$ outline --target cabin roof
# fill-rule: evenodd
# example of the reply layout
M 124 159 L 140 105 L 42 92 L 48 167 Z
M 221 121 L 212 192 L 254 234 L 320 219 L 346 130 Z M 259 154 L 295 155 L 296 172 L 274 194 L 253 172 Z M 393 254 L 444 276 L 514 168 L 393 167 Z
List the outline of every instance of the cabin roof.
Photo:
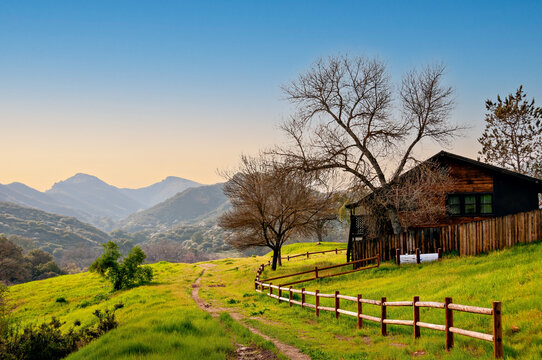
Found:
M 497 174 L 515 178 L 520 181 L 532 184 L 542 192 L 542 180 L 506 169 L 485 163 L 445 151 L 441 151 L 428 159 L 424 162 L 432 162 L 441 163 L 447 160 L 451 160 L 457 163 L 461 163 L 469 165 L 473 167 L 484 169 L 494 174 Z M 346 208 L 352 209 L 358 207 L 363 199 L 346 205 Z M 409 171 L 405 172 L 402 176 L 412 170 L 411 168 Z M 369 196 L 373 193 L 366 195 Z

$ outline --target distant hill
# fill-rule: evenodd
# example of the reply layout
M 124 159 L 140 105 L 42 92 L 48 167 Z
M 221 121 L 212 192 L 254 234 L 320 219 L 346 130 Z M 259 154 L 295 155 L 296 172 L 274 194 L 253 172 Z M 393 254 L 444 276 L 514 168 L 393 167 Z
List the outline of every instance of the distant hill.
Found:
M 110 235 L 88 224 L 82 222 L 72 217 L 61 216 L 22 206 L 12 203 L 0 202 L 0 233 L 8 235 L 17 235 L 33 239 L 35 246 L 53 254 L 56 260 L 65 260 L 69 257 L 80 266 L 86 266 L 89 259 L 94 257 L 101 249 L 100 244 L 104 243 L 111 239 Z M 78 256 L 68 256 L 67 252 L 71 252 Z
M 142 204 L 147 208 L 151 207 L 189 188 L 201 186 L 199 183 L 189 180 L 172 176 L 170 176 L 159 182 L 149 186 L 137 189 L 129 189 L 125 188 L 121 189 L 121 192 Z
M 145 205 L 130 197 L 124 194 L 120 189 L 106 183 L 94 176 L 80 173 L 65 180 L 54 184 L 52 188 L 45 193 L 69 207 L 99 216 L 108 217 L 115 220 L 120 219 L 138 210 L 145 208 Z
M 73 216 L 82 221 L 87 222 L 103 230 L 110 231 L 115 227 L 115 222 L 137 211 L 146 209 L 170 197 L 191 187 L 199 186 L 201 185 L 190 180 L 174 177 L 169 177 L 155 184 L 139 189 L 121 189 L 106 183 L 94 176 L 80 173 L 56 184 L 49 190 L 44 193 L 20 183 L 14 183 L 6 185 L 0 185 L 0 201 L 11 202 L 45 211 L 67 216 Z
M 125 219 L 119 222 L 119 228 L 125 231 L 132 232 L 144 230 L 150 230 L 153 232 L 159 232 L 167 230 L 182 224 L 194 224 L 200 222 L 212 222 L 224 211 L 230 206 L 229 199 L 223 194 L 223 183 L 219 184 L 190 188 L 146 210 L 138 212 L 129 216 Z

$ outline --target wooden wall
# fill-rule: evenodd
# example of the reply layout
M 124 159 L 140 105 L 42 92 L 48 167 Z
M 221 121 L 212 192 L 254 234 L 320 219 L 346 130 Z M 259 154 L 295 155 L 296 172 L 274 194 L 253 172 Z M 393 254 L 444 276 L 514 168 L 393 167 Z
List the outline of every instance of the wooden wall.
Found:
M 384 237 L 369 240 L 353 241 L 353 260 L 368 258 L 380 254 L 381 261 L 395 259 L 395 249 L 400 249 L 401 254 L 414 253 L 418 247 L 422 253 L 429 253 L 436 252 L 438 248 L 442 248 L 443 253 L 455 251 L 461 255 L 475 255 L 481 253 L 505 248 L 520 243 L 530 243 L 542 239 L 542 210 L 533 210 L 535 211 L 521 213 L 469 223 L 430 228 L 417 229 L 397 235 L 388 235 Z

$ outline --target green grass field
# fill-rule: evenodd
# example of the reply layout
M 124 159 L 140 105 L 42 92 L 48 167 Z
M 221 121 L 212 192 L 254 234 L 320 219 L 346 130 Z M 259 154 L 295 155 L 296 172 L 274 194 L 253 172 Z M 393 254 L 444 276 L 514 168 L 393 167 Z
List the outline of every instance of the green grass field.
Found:
M 112 308 L 117 302 L 125 305 L 116 312 L 120 326 L 72 355 L 69 359 L 180 359 L 222 359 L 230 357 L 237 343 L 247 344 L 252 342 L 275 351 L 273 345 L 251 334 L 225 314 L 217 320 L 198 308 L 190 297 L 191 284 L 203 271 L 195 264 L 153 264 L 156 275 L 154 284 L 112 293 L 109 284 L 96 275 L 87 273 L 65 276 L 13 286 L 9 298 L 15 306 L 13 318 L 23 324 L 44 322 L 54 316 L 66 323 L 62 326 L 66 332 L 77 319 L 85 326 L 93 321 L 92 312 L 96 309 Z M 447 295 L 456 303 L 486 307 L 490 307 L 493 300 L 503 301 L 503 331 L 505 358 L 538 359 L 542 357 L 542 244 L 537 243 L 474 257 L 446 258 L 442 262 L 400 266 L 385 262 L 380 268 L 302 284 L 307 289 L 330 293 L 337 290 L 346 295 L 363 294 L 364 298 L 379 299 L 384 295 L 388 301 L 410 300 L 417 294 L 421 300 L 442 302 Z M 254 292 L 254 278 L 257 267 L 271 258 L 267 256 L 212 261 L 216 266 L 206 270 L 201 283 L 200 296 L 217 306 L 229 308 L 246 316 L 251 326 L 286 343 L 296 346 L 314 359 L 408 359 L 416 353 L 426 359 L 449 359 L 492 358 L 492 343 L 455 335 L 455 348 L 448 354 L 444 349 L 444 333 L 421 328 L 421 338 L 414 342 L 411 327 L 388 325 L 389 337 L 380 336 L 379 324 L 364 321 L 364 329 L 356 330 L 354 318 L 342 316 L 337 321 L 330 312 L 322 312 L 318 319 L 313 310 L 294 307 Z M 345 253 L 317 255 L 283 262 L 283 267 L 273 273 L 267 269 L 262 276 L 272 276 L 344 262 Z M 453 314 L 455 326 L 491 334 L 491 316 L 457 313 Z M 294 244 L 283 249 L 283 255 L 345 247 L 344 244 L 325 243 L 319 246 L 312 244 Z M 438 309 L 421 309 L 421 321 L 444 324 L 444 311 Z M 388 308 L 388 318 L 412 319 L 411 308 Z M 379 307 L 364 304 L 364 313 L 379 316 Z M 322 305 L 332 306 L 330 300 L 322 299 Z M 56 302 L 62 296 L 67 302 Z M 314 302 L 314 297 L 307 297 L 307 301 Z

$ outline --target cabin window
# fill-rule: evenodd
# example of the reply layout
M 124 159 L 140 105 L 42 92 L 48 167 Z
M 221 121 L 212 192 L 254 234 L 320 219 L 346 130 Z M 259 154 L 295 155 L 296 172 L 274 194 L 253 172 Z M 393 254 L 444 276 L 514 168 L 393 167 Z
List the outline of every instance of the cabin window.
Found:
M 447 198 L 447 210 L 450 215 L 460 215 L 461 213 L 461 199 L 460 195 L 449 195 Z
M 475 194 L 448 194 L 446 200 L 446 210 L 448 215 L 453 216 L 467 216 L 488 215 L 493 214 L 493 195 L 489 193 Z
M 476 199 L 476 195 L 465 195 L 464 198 L 464 214 L 467 215 L 475 215 L 477 212 Z
M 492 194 L 481 194 L 480 197 L 480 213 L 483 214 L 492 214 L 493 212 L 493 206 L 492 202 L 493 202 Z

